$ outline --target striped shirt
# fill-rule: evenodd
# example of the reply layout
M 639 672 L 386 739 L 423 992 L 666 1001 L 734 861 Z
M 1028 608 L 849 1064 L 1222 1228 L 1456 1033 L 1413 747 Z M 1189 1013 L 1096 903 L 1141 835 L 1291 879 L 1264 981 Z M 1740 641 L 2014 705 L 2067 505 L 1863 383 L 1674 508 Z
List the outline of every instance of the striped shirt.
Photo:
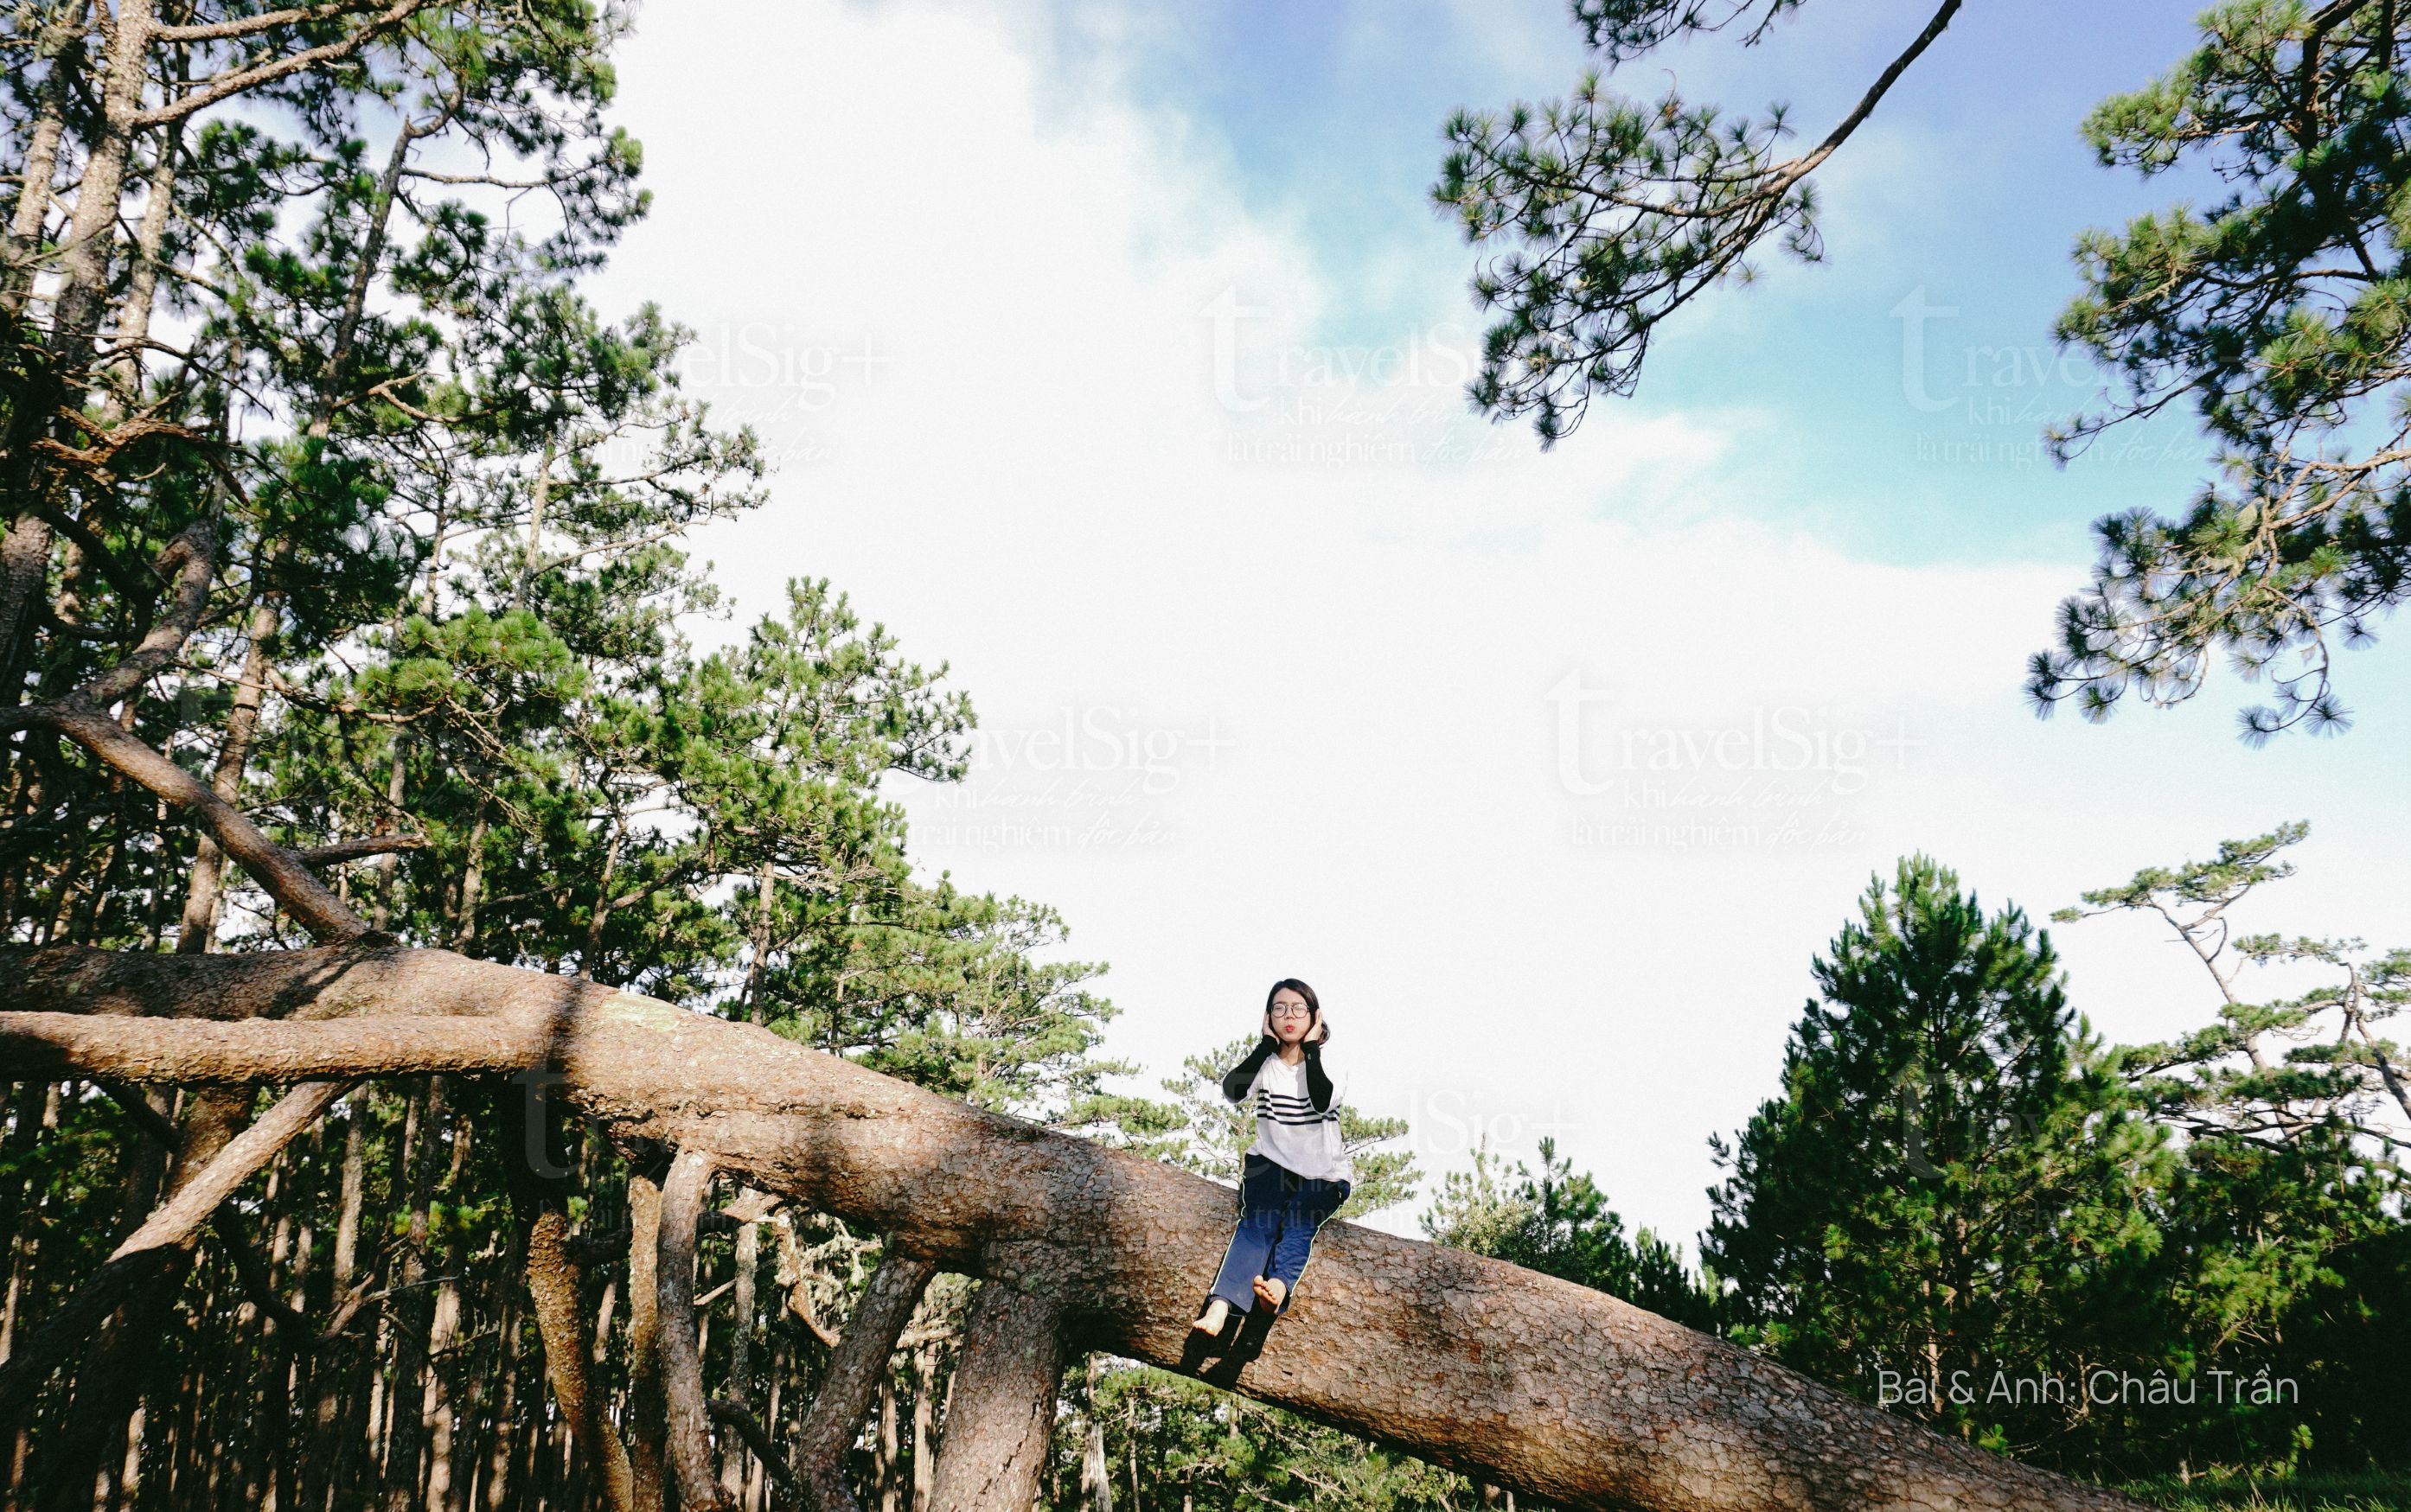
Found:
M 1256 1121 L 1256 1138 L 1249 1149 L 1303 1177 L 1353 1183 L 1354 1173 L 1341 1137 L 1340 1102 L 1314 1052 L 1294 1067 L 1285 1062 L 1262 1040 L 1249 1061 L 1256 1063 L 1251 1076 L 1240 1080 L 1249 1068 L 1245 1061 L 1223 1080 L 1224 1092 L 1235 1101 L 1252 1099 Z M 1317 1092 L 1324 1105 L 1317 1107 Z

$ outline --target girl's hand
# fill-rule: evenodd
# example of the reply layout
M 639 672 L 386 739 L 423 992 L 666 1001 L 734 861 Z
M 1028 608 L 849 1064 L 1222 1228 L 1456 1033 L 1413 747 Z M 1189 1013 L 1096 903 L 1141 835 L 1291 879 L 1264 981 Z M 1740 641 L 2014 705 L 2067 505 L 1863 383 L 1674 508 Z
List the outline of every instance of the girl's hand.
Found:
M 1312 1043 L 1321 1044 L 1326 1042 L 1329 1038 L 1327 1015 L 1318 1015 L 1315 1030 L 1310 1038 Z

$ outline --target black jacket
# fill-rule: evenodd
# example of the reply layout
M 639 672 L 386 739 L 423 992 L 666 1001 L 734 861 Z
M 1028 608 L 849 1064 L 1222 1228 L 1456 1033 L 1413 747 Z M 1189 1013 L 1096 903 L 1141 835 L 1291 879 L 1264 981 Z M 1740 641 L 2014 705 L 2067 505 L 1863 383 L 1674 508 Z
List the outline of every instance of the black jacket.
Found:
M 1244 1099 L 1256 1074 L 1266 1057 L 1277 1053 L 1279 1044 L 1274 1037 L 1265 1034 L 1247 1057 L 1221 1079 L 1221 1087 L 1226 1099 L 1235 1103 Z M 1321 1045 L 1318 1040 L 1304 1043 L 1306 1075 L 1310 1101 L 1318 1112 L 1328 1111 L 1332 1103 L 1333 1084 L 1321 1062 Z

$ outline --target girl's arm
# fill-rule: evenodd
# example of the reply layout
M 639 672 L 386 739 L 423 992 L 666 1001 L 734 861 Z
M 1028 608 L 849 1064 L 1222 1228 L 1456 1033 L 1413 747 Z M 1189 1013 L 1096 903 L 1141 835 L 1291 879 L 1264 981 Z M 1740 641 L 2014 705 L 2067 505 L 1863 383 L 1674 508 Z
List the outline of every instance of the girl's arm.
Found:
M 1334 1090 L 1333 1083 L 1322 1062 L 1320 1040 L 1308 1040 L 1303 1044 L 1306 1078 L 1310 1100 L 1317 1112 L 1327 1112 L 1332 1105 Z
M 1278 1047 L 1278 1041 L 1267 1033 L 1262 1037 L 1257 1046 L 1243 1061 L 1221 1079 L 1221 1089 L 1227 1100 L 1235 1103 L 1245 1098 L 1257 1072 L 1266 1059 Z

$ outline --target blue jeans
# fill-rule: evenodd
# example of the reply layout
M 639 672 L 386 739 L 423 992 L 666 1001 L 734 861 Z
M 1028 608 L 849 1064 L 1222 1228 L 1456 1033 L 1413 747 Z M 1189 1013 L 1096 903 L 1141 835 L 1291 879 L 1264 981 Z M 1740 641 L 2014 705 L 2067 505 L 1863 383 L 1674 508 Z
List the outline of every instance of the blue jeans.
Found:
M 1286 1313 L 1310 1254 L 1313 1239 L 1322 1223 L 1345 1201 L 1352 1189 L 1352 1183 L 1302 1177 L 1261 1155 L 1249 1153 L 1243 1157 L 1237 1228 L 1211 1292 L 1243 1315 L 1251 1311 L 1256 1298 L 1252 1284 L 1257 1277 L 1278 1275 L 1287 1288 L 1275 1317 Z

